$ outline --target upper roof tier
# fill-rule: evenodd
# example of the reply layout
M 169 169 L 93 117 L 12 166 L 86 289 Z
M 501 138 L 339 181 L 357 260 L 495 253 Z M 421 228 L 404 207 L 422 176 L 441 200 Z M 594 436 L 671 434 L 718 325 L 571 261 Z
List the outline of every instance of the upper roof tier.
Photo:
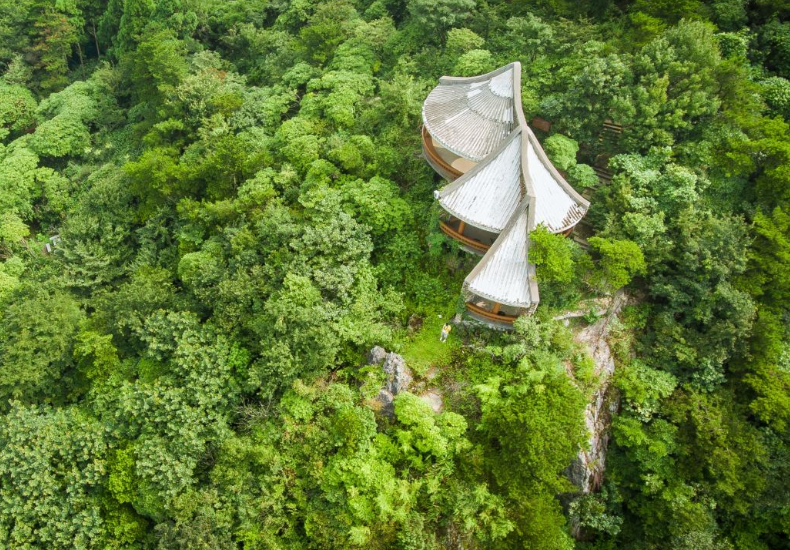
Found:
M 535 266 L 528 261 L 529 245 L 529 232 L 534 222 L 529 202 L 526 197 L 519 204 L 514 214 L 500 235 L 477 265 L 465 279 L 464 286 L 467 291 L 492 301 L 519 308 L 528 308 L 539 301 L 538 289 L 535 277 Z
M 478 162 L 495 150 L 517 125 L 514 109 L 514 64 L 510 64 L 485 75 L 468 78 L 442 77 L 438 86 L 431 91 L 424 103 L 422 112 L 424 124 L 433 138 L 448 150 L 462 157 Z
M 521 64 L 514 62 L 485 75 L 468 78 L 442 77 L 423 105 L 423 118 L 426 128 L 435 141 L 454 153 L 477 162 L 475 168 L 438 192 L 437 197 L 444 208 L 459 219 L 485 230 L 500 232 L 508 218 L 524 195 L 530 196 L 536 224 L 543 224 L 552 232 L 562 232 L 576 225 L 589 208 L 589 202 L 573 189 L 551 163 L 534 134 L 527 124 L 521 106 Z M 518 141 L 518 156 L 512 140 Z
M 440 190 L 435 191 L 435 196 L 446 211 L 461 220 L 473 226 L 496 233 L 502 232 L 525 192 L 521 184 L 521 132 L 517 128 L 491 155 L 491 161 L 476 165 L 473 169 Z

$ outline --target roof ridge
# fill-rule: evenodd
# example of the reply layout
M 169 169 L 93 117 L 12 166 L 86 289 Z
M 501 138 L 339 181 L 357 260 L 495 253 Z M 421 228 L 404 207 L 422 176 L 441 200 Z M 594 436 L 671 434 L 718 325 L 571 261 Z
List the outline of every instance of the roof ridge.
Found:
M 445 75 L 439 78 L 439 84 L 449 84 L 470 83 L 488 80 L 506 71 L 511 68 L 515 68 L 517 65 L 520 71 L 520 61 L 515 61 L 487 73 L 470 77 L 461 77 Z

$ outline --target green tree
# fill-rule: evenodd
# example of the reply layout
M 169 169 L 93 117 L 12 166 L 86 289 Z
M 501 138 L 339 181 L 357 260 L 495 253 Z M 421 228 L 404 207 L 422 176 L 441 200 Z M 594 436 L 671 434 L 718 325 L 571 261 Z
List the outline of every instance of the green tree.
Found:
M 440 33 L 464 21 L 476 6 L 476 0 L 408 0 L 408 11 L 415 22 L 428 33 Z
M 1 140 L 5 140 L 9 135 L 13 135 L 29 128 L 33 125 L 34 121 L 33 113 L 35 112 L 36 102 L 31 92 L 22 86 L 13 84 L 0 84 L 0 134 L 4 134 Z
M 10 248 L 19 244 L 29 233 L 29 228 L 18 215 L 12 212 L 6 212 L 0 215 L 0 244 L 6 248 Z
M 6 309 L 0 321 L 0 348 L 3 352 L 2 365 L 0 372 L 0 392 L 4 400 L 11 398 L 29 402 L 62 402 L 74 388 L 76 381 L 72 351 L 76 334 L 84 314 L 72 296 L 61 291 L 47 292 L 41 288 L 29 292 Z
M 775 17 L 760 28 L 758 48 L 764 58 L 767 68 L 773 71 L 779 76 L 786 78 L 790 77 L 790 24 L 781 21 Z
M 575 267 L 573 253 L 575 244 L 560 235 L 553 234 L 544 227 L 540 226 L 531 232 L 530 237 L 529 258 L 538 268 L 538 276 L 540 280 L 551 281 L 562 283 L 566 283 L 574 279 Z
M 644 149 L 650 145 L 670 145 L 676 140 L 693 136 L 701 121 L 711 118 L 719 110 L 720 100 L 716 93 L 716 71 L 721 61 L 718 45 L 712 31 L 711 27 L 700 22 L 683 21 L 675 27 L 669 29 L 644 47 L 634 58 L 635 86 L 633 90 L 633 105 L 635 111 L 630 120 L 617 120 L 623 123 L 630 123 L 624 136 L 628 146 L 636 150 Z
M 475 49 L 467 52 L 460 56 L 457 61 L 455 66 L 454 73 L 463 76 L 474 76 L 492 71 L 495 67 L 493 56 L 488 50 L 479 49 Z
M 76 82 L 60 92 L 52 94 L 40 103 L 36 112 L 39 123 L 29 141 L 31 149 L 39 155 L 51 157 L 82 156 L 91 147 L 91 127 L 98 122 L 101 117 L 110 114 L 100 110 L 96 96 L 110 92 L 97 81 Z
M 600 257 L 599 263 L 600 275 L 594 276 L 595 282 L 612 290 L 616 290 L 628 284 L 636 274 L 645 274 L 647 266 L 642 251 L 635 242 L 624 240 L 610 240 L 599 237 L 591 237 L 588 241 L 591 247 Z
M 675 236 L 675 247 L 666 269 L 652 276 L 650 291 L 660 302 L 654 322 L 655 337 L 654 358 L 685 378 L 689 377 L 702 388 L 712 388 L 723 381 L 723 365 L 743 344 L 751 329 L 756 307 L 749 295 L 734 285 L 735 279 L 744 271 L 746 255 L 745 230 L 740 220 L 718 219 L 706 214 L 693 221 L 685 216 L 680 225 L 685 234 Z M 682 258 L 695 258 L 688 263 Z
M 781 77 L 772 77 L 760 83 L 762 90 L 762 94 L 767 104 L 775 114 L 787 119 L 790 114 L 790 81 Z
M 447 50 L 455 55 L 464 54 L 470 51 L 480 49 L 486 41 L 477 34 L 470 30 L 465 28 L 454 28 L 449 30 L 447 34 L 446 45 Z
M 742 29 L 747 22 L 748 17 L 747 10 L 747 3 L 743 0 L 716 0 L 712 2 L 711 9 L 713 15 L 712 19 L 720 29 L 727 31 L 736 31 Z
M 101 491 L 105 478 L 105 463 L 107 448 L 107 436 L 104 427 L 93 418 L 76 408 L 55 409 L 45 406 L 26 407 L 13 401 L 0 430 L 0 488 L 3 504 L 0 508 L 0 541 L 9 548 L 42 548 L 65 549 L 79 547 L 89 549 L 105 548 L 109 539 L 105 530 Z
M 164 100 L 165 96 L 175 88 L 187 74 L 188 67 L 185 59 L 186 47 L 183 41 L 179 40 L 173 30 L 151 28 L 140 41 L 133 56 L 128 57 L 129 74 L 136 97 L 140 102 L 147 105 L 149 109 L 156 109 Z
M 121 3 L 111 2 L 110 7 L 104 14 L 102 24 L 104 33 L 110 34 L 110 38 L 116 47 L 115 54 L 120 59 L 124 54 L 134 51 L 136 45 L 145 40 L 145 29 L 150 21 L 156 5 L 155 0 L 129 0 Z
M 335 1 L 318 3 L 315 11 L 308 21 L 306 26 L 301 29 L 300 35 L 305 47 L 311 58 L 319 62 L 326 62 L 340 44 L 350 37 L 359 19 L 359 16 L 352 3 L 346 0 L 333 0 Z
M 543 56 L 555 38 L 553 28 L 549 23 L 532 13 L 528 13 L 523 17 L 512 17 L 505 22 L 509 32 L 507 43 L 501 47 L 512 48 L 513 55 L 526 55 L 528 60 L 533 63 Z M 531 72 L 531 67 L 527 65 L 524 69 Z
M 545 140 L 544 147 L 547 154 L 553 163 L 558 169 L 566 171 L 576 165 L 576 157 L 579 147 L 577 142 L 561 134 L 554 134 Z
M 582 189 L 596 186 L 599 182 L 599 178 L 594 169 L 590 166 L 586 164 L 577 164 L 568 168 L 568 176 L 570 181 L 575 185 L 577 189 Z
M 133 198 L 127 185 L 116 166 L 108 164 L 94 171 L 88 179 L 90 187 L 82 196 L 80 202 L 64 224 L 61 232 L 62 242 L 59 247 L 58 258 L 62 265 L 64 280 L 69 286 L 80 289 L 90 289 L 100 287 L 116 280 L 128 271 L 128 264 L 133 253 Z
M 72 50 L 79 37 L 78 30 L 68 16 L 53 7 L 46 7 L 34 23 L 36 31 L 32 51 L 36 58 L 36 67 L 40 73 L 39 80 L 41 88 L 48 92 L 63 88 L 67 83 L 68 61 L 72 54 Z

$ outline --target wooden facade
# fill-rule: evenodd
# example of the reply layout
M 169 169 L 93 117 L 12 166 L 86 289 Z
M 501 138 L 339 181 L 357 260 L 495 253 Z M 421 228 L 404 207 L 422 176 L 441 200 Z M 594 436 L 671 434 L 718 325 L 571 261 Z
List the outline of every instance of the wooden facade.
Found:
M 463 233 L 465 226 L 465 222 L 460 222 L 457 228 L 453 228 L 448 222 L 440 221 L 440 228 L 443 233 L 449 237 L 459 242 L 463 246 L 471 248 L 473 252 L 482 255 L 490 248 L 490 245 L 483 243 L 478 240 L 465 236 Z

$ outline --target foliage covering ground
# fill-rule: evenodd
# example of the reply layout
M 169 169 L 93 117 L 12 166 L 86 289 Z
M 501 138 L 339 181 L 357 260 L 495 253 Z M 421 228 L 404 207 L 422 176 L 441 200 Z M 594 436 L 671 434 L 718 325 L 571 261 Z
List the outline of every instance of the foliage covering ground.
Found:
M 375 549 L 423 550 L 449 548 L 760 550 L 790 548 L 790 128 L 790 4 L 785 0 L 327 0 L 0 0 L 0 533 L 0 547 L 12 549 L 218 550 Z M 540 135 L 554 161 L 591 200 L 589 250 L 540 229 L 533 235 L 532 260 L 538 264 L 542 303 L 536 317 L 520 319 L 512 335 L 458 327 L 445 347 L 438 342 L 439 317 L 454 316 L 461 282 L 475 261 L 442 236 L 431 192 L 442 183 L 420 157 L 421 102 L 442 74 L 475 75 L 517 60 L 523 65 L 524 112 L 552 121 L 551 135 Z M 582 413 L 595 382 L 590 361 L 551 312 L 575 306 L 582 297 L 607 295 L 624 286 L 639 299 L 612 335 L 622 407 L 615 419 L 603 490 L 577 499 L 564 472 L 587 438 Z M 373 344 L 403 351 L 421 377 L 436 369 L 445 396 L 445 411 L 436 413 L 415 394 L 400 393 L 391 416 L 373 406 L 380 381 L 374 369 L 360 367 Z M 593 165 L 608 165 L 612 182 L 597 181 Z M 409 334 L 409 319 L 424 319 L 423 330 Z M 603 128 L 607 120 L 623 125 L 619 135 Z

